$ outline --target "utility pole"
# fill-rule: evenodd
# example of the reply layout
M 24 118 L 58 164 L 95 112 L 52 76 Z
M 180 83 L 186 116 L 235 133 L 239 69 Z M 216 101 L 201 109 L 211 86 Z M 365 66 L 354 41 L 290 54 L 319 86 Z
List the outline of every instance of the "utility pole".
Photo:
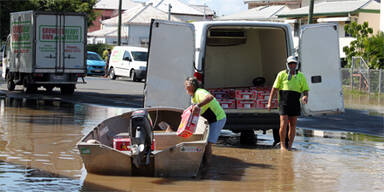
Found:
M 308 20 L 308 24 L 309 24 L 313 23 L 312 19 L 313 21 L 313 14 L 314 0 L 310 0 L 309 11 Z
M 118 30 L 117 45 L 120 46 L 121 44 L 121 14 L 122 4 L 122 0 L 119 0 L 119 4 L 118 15 Z
M 170 4 L 168 4 L 168 21 L 172 20 L 171 19 L 171 13 L 172 5 Z

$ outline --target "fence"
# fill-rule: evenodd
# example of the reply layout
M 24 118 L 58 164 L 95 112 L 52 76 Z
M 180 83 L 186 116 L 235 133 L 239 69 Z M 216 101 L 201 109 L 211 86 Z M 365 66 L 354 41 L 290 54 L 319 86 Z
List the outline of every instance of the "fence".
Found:
M 342 78 L 343 86 L 351 89 L 356 90 L 364 91 L 370 93 L 384 93 L 384 70 L 380 69 L 381 70 L 377 70 L 369 69 L 362 73 L 360 72 L 356 72 L 356 70 L 352 68 L 343 68 L 341 69 L 342 73 Z

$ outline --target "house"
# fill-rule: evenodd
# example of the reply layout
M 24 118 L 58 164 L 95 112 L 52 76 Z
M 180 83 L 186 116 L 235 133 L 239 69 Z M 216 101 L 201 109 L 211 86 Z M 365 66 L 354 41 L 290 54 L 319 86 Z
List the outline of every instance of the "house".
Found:
M 122 14 L 121 39 L 122 45 L 138 46 L 147 47 L 149 39 L 149 34 L 151 19 L 157 19 L 168 20 L 168 14 L 154 7 L 150 4 L 144 5 L 145 4 L 140 4 L 126 11 Z M 117 44 L 118 17 L 114 17 L 101 22 L 102 29 L 88 33 L 88 44 L 104 43 L 109 44 Z M 171 21 L 177 21 L 182 22 L 181 20 L 172 15 L 171 16 Z
M 339 37 L 348 37 L 349 35 L 344 30 L 344 26 L 350 22 L 355 21 L 360 24 L 368 22 L 370 27 L 373 28 L 375 34 L 380 28 L 380 3 L 373 0 L 356 0 L 354 1 L 346 1 L 324 2 L 318 3 L 314 5 L 313 17 L 315 22 L 320 23 L 333 23 L 337 24 L 339 32 Z M 299 30 L 301 24 L 302 25 L 308 23 L 308 14 L 309 6 L 296 9 L 286 10 L 277 14 L 278 18 L 292 19 L 296 20 L 295 31 Z
M 280 18 L 277 17 L 277 14 L 285 10 L 289 9 L 288 6 L 284 5 L 274 5 L 270 6 L 266 5 L 268 6 L 260 6 L 256 7 L 243 11 L 229 15 L 219 17 L 214 20 L 243 20 L 264 21 L 272 21 L 289 22 L 288 20 Z
M 159 9 L 163 11 L 164 12 L 168 13 L 170 7 L 171 16 L 172 15 L 183 21 L 195 21 L 208 20 L 212 20 L 215 14 L 208 6 L 202 5 L 189 5 L 182 2 L 178 0 L 150 0 L 146 3 L 148 4 L 152 3 L 154 7 Z M 168 6 L 171 5 L 171 7 Z
M 92 25 L 88 27 L 88 32 L 99 30 L 101 26 L 101 21 L 104 20 L 114 17 L 118 15 L 119 1 L 120 0 L 99 0 L 95 5 L 93 8 L 97 15 L 97 18 L 93 21 Z M 140 4 L 142 3 L 140 3 L 134 2 L 130 0 L 123 0 L 122 3 L 122 11 L 124 11 L 134 7 Z

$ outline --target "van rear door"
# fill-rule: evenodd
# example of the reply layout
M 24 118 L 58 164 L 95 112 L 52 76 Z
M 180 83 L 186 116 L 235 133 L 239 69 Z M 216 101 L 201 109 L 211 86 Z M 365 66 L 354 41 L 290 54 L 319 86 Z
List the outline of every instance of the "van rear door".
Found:
M 344 112 L 344 103 L 342 89 L 341 67 L 340 65 L 338 31 L 335 24 L 313 24 L 311 25 L 305 25 L 301 30 L 299 44 L 299 54 L 301 66 L 301 70 L 306 77 L 310 90 L 308 103 L 303 107 L 305 115 L 312 115 L 321 113 Z
M 182 108 L 186 108 L 190 103 L 190 97 L 186 92 L 184 86 L 184 82 L 188 76 L 192 76 L 194 71 L 193 62 L 194 64 L 194 48 L 195 44 L 194 35 L 194 27 L 192 24 L 166 21 L 162 20 L 152 20 L 151 25 L 150 37 L 147 68 L 147 74 L 146 83 L 144 91 L 144 107 L 167 106 Z

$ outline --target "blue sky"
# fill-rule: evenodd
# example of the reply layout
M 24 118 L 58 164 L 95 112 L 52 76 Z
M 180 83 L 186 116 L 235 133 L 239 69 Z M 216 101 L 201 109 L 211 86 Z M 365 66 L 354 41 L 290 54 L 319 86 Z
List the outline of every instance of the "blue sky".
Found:
M 217 16 L 227 15 L 239 12 L 247 9 L 247 5 L 246 4 L 245 5 L 243 0 L 179 0 L 190 4 L 199 4 L 203 5 L 204 4 L 208 5 L 211 9 L 215 11 Z M 146 2 L 146 0 L 133 0 L 136 1 Z

